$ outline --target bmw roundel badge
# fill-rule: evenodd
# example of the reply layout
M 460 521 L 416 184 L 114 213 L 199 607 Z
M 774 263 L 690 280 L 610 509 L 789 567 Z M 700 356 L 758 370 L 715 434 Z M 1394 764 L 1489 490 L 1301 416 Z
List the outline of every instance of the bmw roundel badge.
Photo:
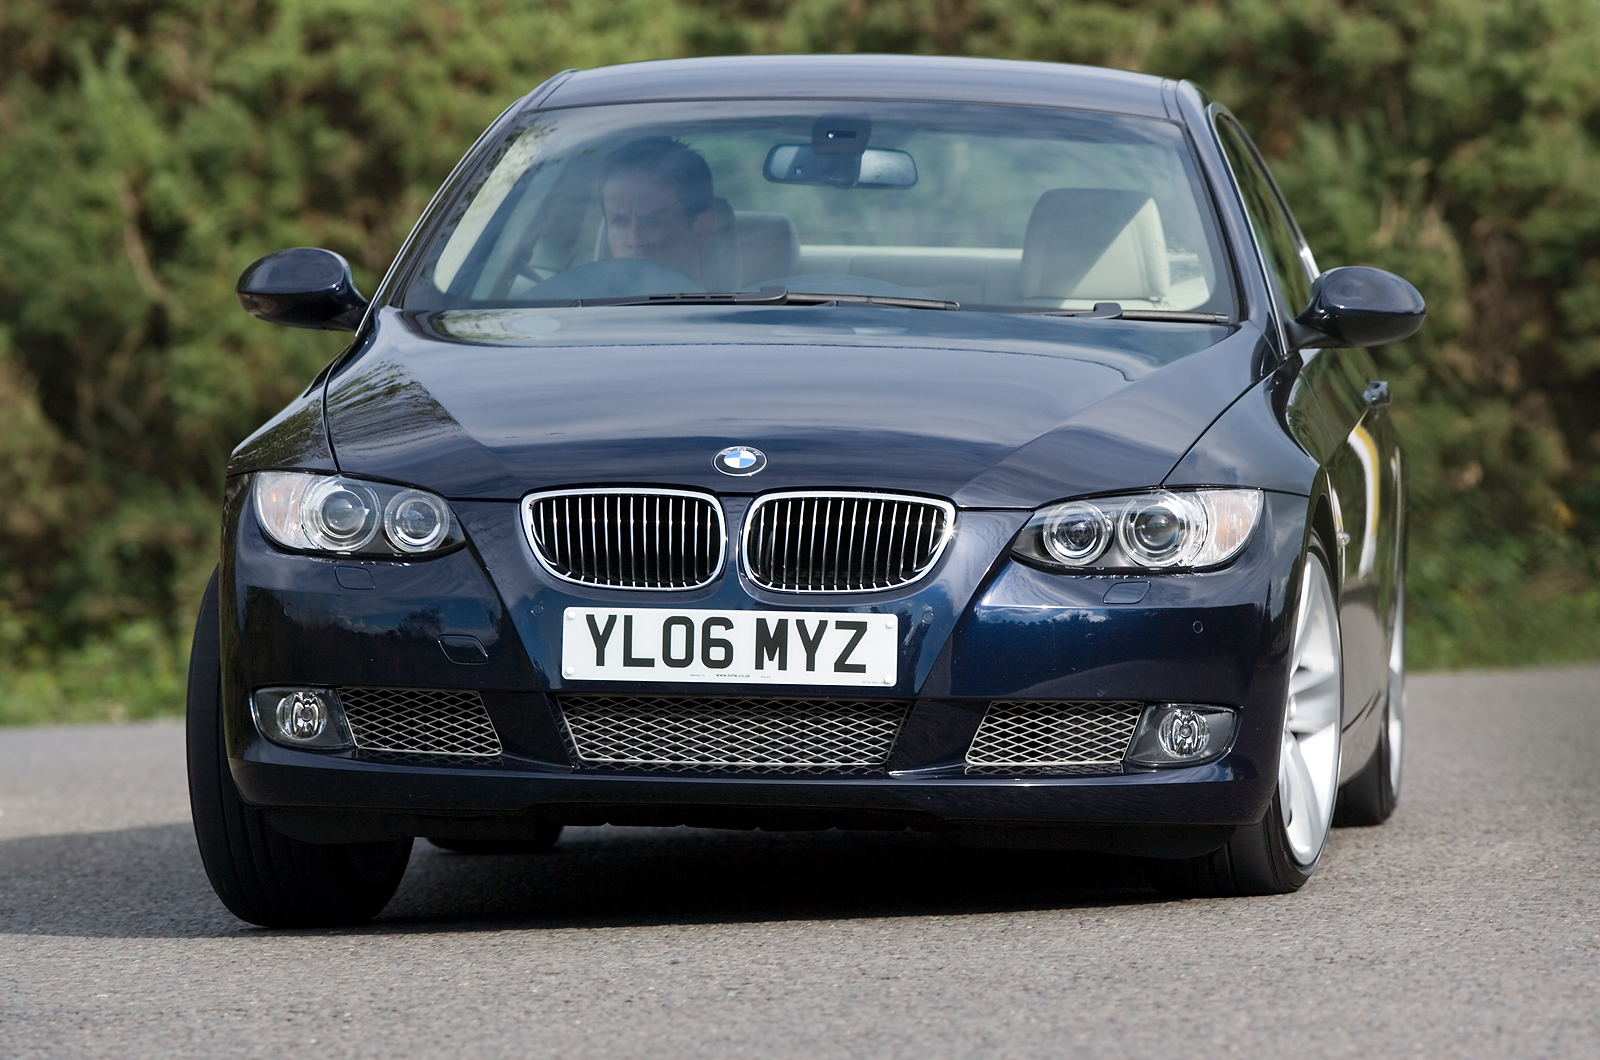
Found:
M 725 474 L 733 476 L 746 476 L 753 475 L 764 469 L 767 463 L 767 456 L 760 450 L 745 446 L 730 446 L 717 453 L 713 462 L 716 469 Z

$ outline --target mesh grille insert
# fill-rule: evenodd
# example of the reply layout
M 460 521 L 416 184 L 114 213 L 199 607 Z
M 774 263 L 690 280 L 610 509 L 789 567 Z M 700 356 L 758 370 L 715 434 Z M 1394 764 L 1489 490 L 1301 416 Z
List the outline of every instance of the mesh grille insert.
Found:
M 706 697 L 641 697 L 568 694 L 557 699 L 582 766 L 706 772 L 881 773 L 910 704 L 904 701 Z
M 477 691 L 376 688 L 341 688 L 337 692 L 357 746 L 360 750 L 447 755 L 495 756 L 502 753 L 501 743 Z
M 743 553 L 748 575 L 763 588 L 793 592 L 846 592 L 888 589 L 916 581 L 933 566 L 947 541 L 954 517 L 954 508 L 946 502 L 874 494 L 812 493 L 768 495 L 755 503 L 746 522 Z
M 531 546 L 545 568 L 558 577 L 583 584 L 638 589 L 687 589 L 709 584 L 722 566 L 725 535 L 721 509 L 711 498 L 701 494 L 662 490 L 625 490 L 617 491 L 565 491 L 531 497 L 524 504 L 524 526 Z
M 967 773 L 1006 773 L 1029 772 L 1074 773 L 1119 772 L 1144 705 L 1138 702 L 1048 701 L 995 701 L 990 704 L 967 752 Z

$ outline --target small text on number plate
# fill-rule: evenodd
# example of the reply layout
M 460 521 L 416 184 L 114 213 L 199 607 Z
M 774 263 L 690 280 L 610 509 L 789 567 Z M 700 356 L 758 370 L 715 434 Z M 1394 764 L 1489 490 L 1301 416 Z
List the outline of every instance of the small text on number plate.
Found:
M 827 612 L 731 611 L 570 607 L 563 612 L 562 673 L 566 680 L 867 686 L 889 687 L 897 682 L 898 617 L 892 615 Z

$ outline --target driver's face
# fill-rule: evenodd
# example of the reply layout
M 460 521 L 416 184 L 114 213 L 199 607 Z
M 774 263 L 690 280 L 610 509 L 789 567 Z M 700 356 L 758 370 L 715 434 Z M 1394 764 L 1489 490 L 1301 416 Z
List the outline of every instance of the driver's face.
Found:
M 615 258 L 646 259 L 677 270 L 696 282 L 700 280 L 700 255 L 715 229 L 715 214 L 709 209 L 690 219 L 673 187 L 643 174 L 623 172 L 611 178 L 603 188 L 602 199 L 610 251 Z

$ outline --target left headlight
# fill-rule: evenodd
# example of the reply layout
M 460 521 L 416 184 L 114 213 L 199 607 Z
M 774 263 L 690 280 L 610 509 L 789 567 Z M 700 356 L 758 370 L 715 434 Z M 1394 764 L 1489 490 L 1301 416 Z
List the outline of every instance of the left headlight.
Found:
M 252 481 L 252 491 L 257 520 L 269 538 L 287 549 L 348 555 L 369 555 L 393 558 L 449 551 L 463 544 L 466 538 L 445 499 L 423 490 L 341 476 L 299 472 L 257 472 Z
M 1259 489 L 1202 489 L 1181 491 L 1162 490 L 1052 504 L 1036 513 L 1013 544 L 1013 554 L 1039 565 L 1076 570 L 1187 569 L 1217 567 L 1230 561 L 1245 547 L 1259 520 L 1264 500 Z

